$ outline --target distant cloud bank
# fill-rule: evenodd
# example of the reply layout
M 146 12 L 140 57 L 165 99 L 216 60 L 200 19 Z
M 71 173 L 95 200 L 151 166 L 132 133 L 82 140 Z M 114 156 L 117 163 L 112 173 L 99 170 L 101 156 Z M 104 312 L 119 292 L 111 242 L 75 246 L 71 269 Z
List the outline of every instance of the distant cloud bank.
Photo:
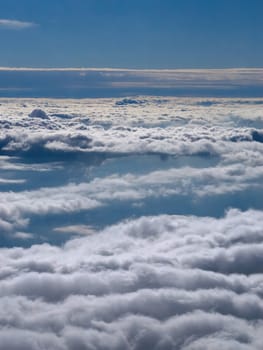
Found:
M 68 68 L 3 68 L 0 68 L 0 97 L 70 97 L 74 98 L 91 97 L 116 97 L 134 95 L 187 96 L 233 97 L 258 97 L 262 96 L 263 86 L 263 69 L 212 69 L 164 70 L 108 69 Z M 0 27 L 5 25 L 26 27 L 34 24 L 31 23 L 3 20 L 0 20 Z
M 16 30 L 25 29 L 35 26 L 35 23 L 31 22 L 21 21 L 17 20 L 5 19 L 0 19 L 0 28 Z

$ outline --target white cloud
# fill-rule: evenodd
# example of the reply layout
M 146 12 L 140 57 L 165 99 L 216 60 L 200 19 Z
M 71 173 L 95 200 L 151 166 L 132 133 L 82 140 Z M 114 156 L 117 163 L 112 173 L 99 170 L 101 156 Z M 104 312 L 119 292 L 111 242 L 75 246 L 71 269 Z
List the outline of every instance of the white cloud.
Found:
M 234 100 L 214 100 L 209 108 L 199 103 L 204 100 L 196 99 L 169 99 L 163 100 L 151 98 L 143 98 L 144 103 L 121 106 L 115 105 L 117 100 L 96 100 L 49 102 L 38 100 L 39 107 L 47 112 L 49 119 L 28 118 L 28 116 L 35 106 L 35 102 L 30 100 L 28 104 L 4 103 L 0 107 L 0 112 L 3 116 L 1 123 L 3 127 L 0 134 L 0 138 L 4 152 L 16 153 L 22 150 L 26 152 L 35 151 L 69 152 L 132 153 L 146 153 L 153 152 L 179 155 L 200 154 L 222 155 L 235 154 L 248 150 L 262 152 L 262 145 L 259 141 L 262 134 L 263 116 L 260 100 L 244 100 L 242 104 Z M 242 142 L 244 147 L 240 148 L 240 142 Z
M 263 308 L 262 297 L 262 265 L 258 260 L 263 252 L 255 251 L 255 241 L 260 249 L 263 242 L 262 228 L 263 222 L 263 213 L 259 211 L 240 212 L 232 209 L 224 218 L 219 219 L 182 216 L 165 216 L 144 218 L 120 224 L 80 239 L 70 241 L 63 247 L 40 245 L 25 249 L 20 248 L 2 249 L 0 259 L 0 349 L 40 349 L 46 347 L 54 349 L 143 349 L 147 348 L 166 349 L 218 349 L 223 345 L 225 349 L 261 349 Z M 239 249 L 246 263 L 240 265 L 232 258 Z M 213 269 L 215 256 L 221 269 Z
M 136 206 L 148 199 L 182 196 L 188 196 L 190 201 L 227 195 L 242 194 L 250 190 L 254 193 L 262 191 L 263 157 L 263 143 L 259 141 L 262 134 L 263 120 L 261 99 L 200 99 L 158 98 L 137 97 L 138 103 L 115 104 L 120 99 L 70 100 L 1 100 L 0 111 L 1 118 L 0 141 L 1 152 L 6 155 L 0 157 L 1 174 L 0 181 L 3 185 L 21 183 L 26 174 L 8 180 L 5 171 L 47 171 L 61 168 L 61 164 L 34 164 L 42 160 L 69 161 L 75 157 L 83 159 L 86 165 L 98 165 L 109 157 L 152 154 L 171 155 L 178 164 L 162 169 L 144 169 L 142 173 L 135 172 L 130 168 L 121 173 L 117 168 L 113 171 L 96 179 L 73 179 L 76 183 L 66 183 L 57 187 L 39 188 L 10 193 L 6 192 L 1 193 L 0 218 L 9 225 L 5 232 L 24 231 L 32 215 L 44 215 L 52 213 L 74 213 L 107 205 L 114 201 L 130 203 Z M 45 110 L 49 119 L 33 118 L 29 117 L 31 110 Z M 253 134 L 256 130 L 259 139 L 254 140 Z M 199 155 L 198 162 L 190 156 Z M 20 158 L 10 157 L 18 154 Z M 32 164 L 28 165 L 28 156 Z
M 0 249 L 0 350 L 43 349 L 74 350 L 78 349 L 129 350 L 157 349 L 212 350 L 225 349 L 262 350 L 263 314 L 262 290 L 263 274 L 263 212 L 254 210 L 243 212 L 233 209 L 221 218 L 168 215 L 147 217 L 126 221 L 99 231 L 81 222 L 57 222 L 48 229 L 53 235 L 70 234 L 81 236 L 60 246 L 45 244 L 34 245 L 27 249 L 17 247 Z M 242 194 L 257 191 L 261 202 L 263 163 L 263 144 L 261 140 L 263 124 L 262 99 L 189 99 L 136 97 L 137 104 L 117 99 L 83 100 L 17 100 L 1 99 L 0 108 L 0 183 L 3 187 L 19 184 L 24 177 L 28 181 L 17 191 L 4 191 L 0 193 L 0 230 L 3 237 L 26 240 L 35 239 L 29 229 L 30 219 L 51 214 L 67 215 L 109 205 L 118 201 L 121 208 L 125 202 L 138 207 L 148 200 L 185 196 L 191 201 L 214 201 L 224 195 Z M 121 167 L 121 160 L 148 154 L 161 154 L 164 158 L 162 167 L 137 168 Z M 53 176 L 62 169 L 63 159 L 74 171 L 59 185 L 43 182 L 30 188 L 30 173 Z M 109 174 L 102 165 L 94 177 L 86 173 L 78 180 L 73 176 L 79 163 L 70 160 L 83 159 L 86 171 L 113 156 L 119 161 Z M 49 118 L 29 118 L 30 111 L 37 109 L 44 110 Z M 171 156 L 175 164 L 165 162 L 166 156 Z M 35 173 L 40 170 L 52 173 Z
M 8 29 L 13 29 L 17 30 L 26 29 L 35 26 L 35 23 L 31 22 L 21 21 L 17 20 L 5 19 L 0 19 L 0 30 L 1 28 Z
M 21 184 L 27 181 L 24 179 L 10 179 L 0 178 L 0 185 L 3 184 Z
M 9 192 L 1 192 L 0 217 L 4 222 L 9 222 L 15 230 L 19 227 L 23 228 L 28 224 L 29 220 L 28 216 L 35 215 L 57 214 L 77 212 L 85 209 L 86 210 L 92 209 L 102 205 L 100 202 L 87 196 L 87 192 L 82 192 L 84 186 L 71 184 L 65 187 L 43 188 L 31 191 Z
M 95 232 L 95 230 L 91 227 L 87 225 L 71 225 L 67 226 L 62 226 L 54 228 L 53 232 L 57 232 L 65 234 L 85 235 L 94 234 Z
M 41 188 L 32 190 L 22 190 L 18 192 L 1 192 L 0 217 L 5 223 L 9 222 L 9 233 L 11 225 L 15 231 L 20 227 L 25 229 L 31 216 L 36 215 L 75 213 L 91 210 L 102 206 L 111 208 L 112 202 L 135 203 L 151 199 L 176 198 L 187 198 L 191 203 L 206 198 L 215 198 L 221 195 L 232 195 L 247 190 L 262 190 L 262 181 L 263 165 L 250 168 L 235 164 L 225 166 L 221 165 L 209 168 L 197 168 L 185 167 L 154 171 L 143 175 L 127 174 L 122 175 L 114 174 L 96 178 L 88 182 L 72 183 L 62 186 Z M 55 232 L 86 234 L 91 232 L 90 227 L 78 225 L 55 228 Z

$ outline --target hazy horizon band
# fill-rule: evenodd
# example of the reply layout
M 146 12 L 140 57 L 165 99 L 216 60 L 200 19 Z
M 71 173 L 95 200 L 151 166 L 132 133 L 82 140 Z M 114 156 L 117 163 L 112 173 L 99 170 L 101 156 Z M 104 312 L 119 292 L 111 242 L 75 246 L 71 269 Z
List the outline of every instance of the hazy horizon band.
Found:
M 120 97 L 132 95 L 145 95 L 205 97 L 261 97 L 263 90 L 263 68 L 225 69 L 173 69 L 169 70 L 165 69 L 148 70 L 115 68 L 16 68 L 0 67 L 0 97 L 68 97 L 72 98 L 93 97 Z

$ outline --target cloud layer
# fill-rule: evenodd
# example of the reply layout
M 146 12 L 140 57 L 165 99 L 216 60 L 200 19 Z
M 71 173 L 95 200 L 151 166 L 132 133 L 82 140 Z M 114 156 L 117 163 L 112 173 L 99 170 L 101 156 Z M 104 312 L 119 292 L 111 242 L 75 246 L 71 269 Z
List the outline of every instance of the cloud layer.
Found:
M 169 98 L 140 96 L 135 97 L 87 100 L 0 99 L 0 232 L 1 236 L 0 263 L 0 350 L 40 350 L 44 349 L 65 350 L 121 350 L 169 349 L 191 350 L 248 349 L 258 350 L 262 349 L 263 313 L 262 291 L 263 271 L 263 213 L 262 209 L 263 181 L 263 128 L 262 99 L 233 99 Z M 13 246 L 27 241 L 29 247 Z M 159 215 L 164 212 L 183 215 Z
M 0 70 L 0 92 L 2 96 L 11 97 L 63 97 L 67 98 L 102 97 L 121 97 L 131 95 L 173 96 L 228 97 L 261 97 L 263 84 L 262 73 L 262 69 L 221 69 L 149 70 L 97 68 L 98 69 L 86 68 L 9 68 L 2 67 Z M 2 26 L 25 27 L 32 26 L 32 23 L 2 20 Z
M 115 226 L 81 239 L 70 241 L 62 248 L 46 245 L 34 246 L 29 249 L 14 248 L 1 250 L 0 313 L 0 349 L 41 349 L 45 348 L 60 349 L 219 349 L 261 349 L 263 308 L 262 297 L 262 264 L 263 242 L 262 230 L 263 220 L 262 212 L 250 211 L 242 213 L 233 209 L 222 219 L 170 216 L 142 218 Z
M 250 208 L 261 209 L 263 162 L 263 119 L 261 99 L 202 99 L 154 98 L 140 97 L 141 98 L 79 100 L 3 100 L 0 107 L 1 121 L 0 141 L 1 159 L 0 186 L 6 190 L 1 193 L 0 214 L 2 232 L 10 237 L 29 229 L 33 217 L 85 213 L 96 210 L 110 209 L 113 203 L 119 206 L 117 212 L 132 205 L 135 213 L 156 214 L 159 200 L 159 211 L 162 206 L 171 214 L 174 207 L 175 212 L 200 214 L 221 215 L 230 205 L 244 210 Z M 35 185 L 30 187 L 32 172 L 36 172 Z M 82 173 L 76 171 L 76 163 L 83 168 Z M 84 224 L 80 222 L 68 222 L 68 226 Z M 150 211 L 147 206 L 153 207 L 153 200 L 157 209 Z M 74 171 L 67 173 L 68 167 L 74 167 Z M 92 173 L 93 168 L 102 169 Z M 104 212 L 103 216 L 112 216 Z M 142 156 L 145 161 L 138 161 Z
M 182 155 L 187 154 L 213 154 L 236 153 L 245 148 L 249 151 L 261 150 L 263 141 L 262 130 L 263 126 L 262 99 L 233 100 L 221 99 L 207 100 L 203 99 L 149 98 L 139 98 L 134 100 L 104 99 L 67 101 L 45 100 L 31 100 L 18 102 L 14 100 L 4 100 L 0 107 L 1 121 L 0 145 L 2 154 L 25 152 L 33 153 L 58 152 L 77 152 L 82 153 L 101 152 L 129 154 L 134 153 L 158 153 Z M 43 111 L 45 118 L 37 116 L 31 113 L 34 109 Z

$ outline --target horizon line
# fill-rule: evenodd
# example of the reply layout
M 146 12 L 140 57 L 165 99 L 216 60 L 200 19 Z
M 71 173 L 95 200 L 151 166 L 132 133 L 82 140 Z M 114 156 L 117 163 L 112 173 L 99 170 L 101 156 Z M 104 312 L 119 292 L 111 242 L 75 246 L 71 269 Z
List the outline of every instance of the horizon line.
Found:
M 119 72 L 117 71 L 144 72 L 191 72 L 196 71 L 194 72 L 212 71 L 252 71 L 263 70 L 263 67 L 238 67 L 240 68 L 235 67 L 229 68 L 231 67 L 225 68 L 154 68 L 150 69 L 140 68 L 122 68 L 100 67 L 43 67 L 16 67 L 0 66 L 0 71 L 114 71 Z

